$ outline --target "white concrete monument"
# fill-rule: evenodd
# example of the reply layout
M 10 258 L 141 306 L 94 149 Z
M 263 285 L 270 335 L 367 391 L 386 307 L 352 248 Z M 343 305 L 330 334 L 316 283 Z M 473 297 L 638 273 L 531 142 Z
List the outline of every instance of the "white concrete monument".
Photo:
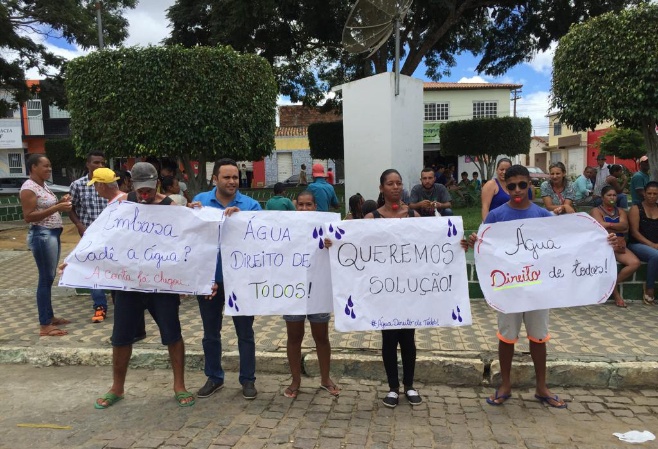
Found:
M 419 180 L 423 162 L 423 81 L 406 76 L 400 76 L 400 94 L 395 96 L 395 73 L 387 72 L 338 86 L 332 90 L 342 91 L 343 101 L 343 122 L 345 153 L 345 199 L 347 211 L 349 197 L 358 192 L 366 199 L 376 200 L 379 194 L 379 177 L 384 170 L 391 168 L 398 170 L 402 177 L 405 189 L 409 191 Z

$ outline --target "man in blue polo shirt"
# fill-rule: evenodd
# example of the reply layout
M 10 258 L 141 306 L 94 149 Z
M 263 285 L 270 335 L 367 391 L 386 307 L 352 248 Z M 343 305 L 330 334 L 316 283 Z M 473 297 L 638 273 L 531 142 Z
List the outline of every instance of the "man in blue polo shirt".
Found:
M 333 186 L 327 182 L 323 164 L 313 164 L 312 171 L 313 182 L 308 185 L 307 190 L 312 192 L 315 198 L 317 211 L 322 211 L 329 212 L 329 207 L 336 208 L 339 206 L 338 200 Z
M 204 330 L 202 343 L 205 361 L 204 372 L 208 378 L 206 383 L 197 393 L 198 398 L 209 397 L 224 386 L 224 372 L 221 365 L 221 330 L 225 298 L 221 262 L 221 253 L 218 252 L 215 276 L 215 296 L 197 296 Z M 240 176 L 237 164 L 233 159 L 223 158 L 214 164 L 212 178 L 217 186 L 210 191 L 198 194 L 193 198 L 192 207 L 213 207 L 224 210 L 226 217 L 239 210 L 261 211 L 259 203 L 255 200 L 238 192 Z M 239 379 L 245 399 L 254 399 L 258 393 L 255 387 L 255 344 L 253 328 L 254 316 L 234 316 L 233 321 L 238 338 L 239 360 L 240 358 Z

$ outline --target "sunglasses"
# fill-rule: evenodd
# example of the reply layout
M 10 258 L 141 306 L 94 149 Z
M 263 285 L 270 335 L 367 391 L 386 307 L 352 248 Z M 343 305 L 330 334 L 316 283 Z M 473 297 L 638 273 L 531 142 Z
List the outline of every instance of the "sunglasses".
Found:
M 516 190 L 517 187 L 517 185 L 519 189 L 523 190 L 527 189 L 529 184 L 527 182 L 523 181 L 518 183 L 510 183 L 506 185 L 508 191 L 512 191 Z

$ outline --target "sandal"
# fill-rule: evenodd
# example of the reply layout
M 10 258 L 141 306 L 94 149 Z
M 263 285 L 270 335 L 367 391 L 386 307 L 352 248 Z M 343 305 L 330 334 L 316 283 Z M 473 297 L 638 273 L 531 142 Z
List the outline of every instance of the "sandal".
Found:
M 566 402 L 562 401 L 557 395 L 553 396 L 541 396 L 535 393 L 535 398 L 541 402 L 542 404 L 546 404 L 551 407 L 561 409 L 565 409 L 568 407 Z
M 644 304 L 649 305 L 655 305 L 655 299 L 652 297 L 646 294 L 643 295 L 643 300 Z
M 486 403 L 493 406 L 498 406 L 503 405 L 504 402 L 510 398 L 511 398 L 511 392 L 508 394 L 499 394 L 499 390 L 495 390 L 495 392 L 493 396 L 486 398 Z
M 325 390 L 331 394 L 332 396 L 337 397 L 339 396 L 341 390 L 334 384 L 332 383 L 333 384 L 321 385 L 320 384 L 320 388 Z
M 186 391 L 183 391 L 175 393 L 175 399 L 177 400 L 179 407 L 190 407 L 194 405 L 195 403 L 194 395 L 191 393 Z M 189 402 L 184 400 L 189 398 L 193 398 Z
M 49 325 L 40 329 L 40 336 L 64 336 L 68 334 L 68 332 L 64 330 L 60 329 L 53 325 Z
M 289 387 L 284 390 L 283 395 L 288 398 L 295 399 L 297 396 L 299 392 L 299 388 L 293 389 Z
M 124 396 L 119 396 L 111 392 L 108 392 L 101 397 L 97 399 L 93 406 L 97 409 L 106 409 L 110 407 L 118 402 L 124 398 Z M 99 401 L 106 402 L 106 405 L 99 403 Z

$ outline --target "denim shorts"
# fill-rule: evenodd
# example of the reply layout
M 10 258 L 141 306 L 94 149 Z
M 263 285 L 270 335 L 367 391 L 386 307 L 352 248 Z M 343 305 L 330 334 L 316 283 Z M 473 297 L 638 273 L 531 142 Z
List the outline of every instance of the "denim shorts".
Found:
M 177 342 L 182 339 L 181 328 L 179 317 L 180 296 L 176 294 L 150 293 L 127 291 L 116 291 L 114 309 L 114 324 L 112 336 L 112 346 L 119 346 L 131 345 L 140 332 L 143 332 L 143 311 L 148 310 L 158 326 L 160 332 L 162 344 L 169 345 Z
M 300 315 L 283 315 L 284 320 L 288 322 L 293 322 L 304 321 L 307 317 L 310 323 L 327 323 L 330 321 L 331 313 L 316 313 L 318 314 Z

